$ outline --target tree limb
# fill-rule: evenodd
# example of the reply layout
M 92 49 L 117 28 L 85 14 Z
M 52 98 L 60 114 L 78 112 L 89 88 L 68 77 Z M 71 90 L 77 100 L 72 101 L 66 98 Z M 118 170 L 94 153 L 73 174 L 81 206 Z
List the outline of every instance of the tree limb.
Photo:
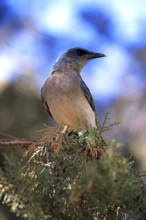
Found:
M 5 140 L 1 139 L 0 142 L 0 148 L 6 148 L 19 147 L 26 148 L 30 146 L 31 144 L 36 143 L 34 141 L 20 140 Z

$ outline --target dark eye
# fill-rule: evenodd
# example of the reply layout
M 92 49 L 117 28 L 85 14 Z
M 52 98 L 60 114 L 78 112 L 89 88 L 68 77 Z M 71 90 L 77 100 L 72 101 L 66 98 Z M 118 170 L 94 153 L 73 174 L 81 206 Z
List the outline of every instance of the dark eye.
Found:
M 75 52 L 80 56 L 81 56 L 85 54 L 85 51 L 84 51 L 80 49 L 79 49 Z

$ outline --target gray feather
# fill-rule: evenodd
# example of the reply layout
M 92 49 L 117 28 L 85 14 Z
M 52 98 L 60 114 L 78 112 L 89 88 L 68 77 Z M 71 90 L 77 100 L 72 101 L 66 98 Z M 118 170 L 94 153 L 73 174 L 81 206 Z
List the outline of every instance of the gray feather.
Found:
M 53 117 L 51 113 L 48 105 L 43 96 L 43 88 L 45 87 L 42 87 L 41 92 L 41 97 L 43 106 L 46 112 L 50 114 L 49 115 L 53 118 Z
M 80 85 L 83 92 L 85 96 L 91 107 L 94 112 L 95 112 L 95 106 L 91 93 L 89 89 L 86 85 L 82 79 Z

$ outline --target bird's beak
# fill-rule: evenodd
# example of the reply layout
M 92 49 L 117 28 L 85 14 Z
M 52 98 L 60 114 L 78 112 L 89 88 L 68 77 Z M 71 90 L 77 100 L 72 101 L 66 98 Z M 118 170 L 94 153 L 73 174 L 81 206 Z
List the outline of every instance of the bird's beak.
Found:
M 88 57 L 88 59 L 92 59 L 97 58 L 105 57 L 107 56 L 101 53 L 96 53 L 92 52 L 87 55 Z

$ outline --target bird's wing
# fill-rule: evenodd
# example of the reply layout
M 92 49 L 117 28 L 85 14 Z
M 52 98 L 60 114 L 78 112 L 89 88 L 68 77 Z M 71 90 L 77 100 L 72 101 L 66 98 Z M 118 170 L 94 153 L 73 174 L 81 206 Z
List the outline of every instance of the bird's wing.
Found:
M 91 107 L 94 112 L 95 112 L 95 107 L 93 99 L 91 93 L 89 89 L 86 85 L 82 79 L 81 80 L 80 85 L 83 92 L 85 96 Z
M 86 85 L 82 79 L 81 80 L 80 85 L 83 92 L 87 100 L 92 108 L 92 109 L 95 113 L 95 106 L 91 93 L 89 89 Z M 107 144 L 101 136 L 101 143 L 103 146 L 107 146 Z M 96 124 L 97 122 L 97 116 L 96 118 Z
M 51 113 L 48 105 L 44 98 L 43 93 L 43 88 L 42 86 L 41 93 L 41 97 L 43 106 L 46 112 L 48 112 L 51 117 L 53 118 L 52 114 Z

